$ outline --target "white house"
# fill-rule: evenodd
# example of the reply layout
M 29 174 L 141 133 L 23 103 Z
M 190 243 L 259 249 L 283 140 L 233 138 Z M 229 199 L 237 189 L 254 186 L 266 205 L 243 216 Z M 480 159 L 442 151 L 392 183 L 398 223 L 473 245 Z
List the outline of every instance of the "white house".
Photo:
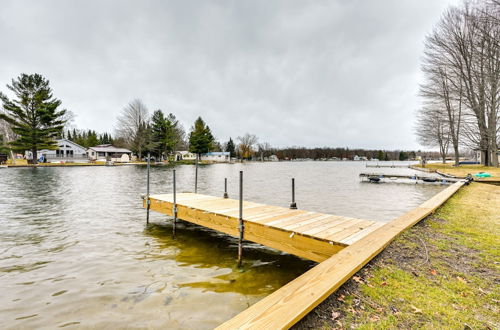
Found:
M 118 148 L 113 146 L 109 144 L 101 145 L 89 148 L 87 151 L 88 156 L 90 160 L 99 161 L 103 161 L 124 162 L 122 163 L 130 162 L 132 154 L 132 151 L 124 148 Z
M 37 152 L 37 157 L 41 160 L 47 162 L 75 162 L 79 163 L 84 162 L 88 162 L 87 152 L 85 148 L 67 139 L 59 139 L 55 141 L 57 141 L 58 149 L 54 150 L 42 149 Z M 31 151 L 26 151 L 26 159 L 32 159 L 33 157 Z
M 205 153 L 201 154 L 200 159 L 201 161 L 214 162 L 230 162 L 230 152 L 207 152 L 209 153 Z M 178 151 L 176 152 L 175 153 L 175 159 L 176 161 L 185 160 L 195 161 L 196 159 L 196 154 L 188 151 Z
M 188 151 L 176 151 L 175 154 L 175 161 L 188 160 L 196 160 L 196 154 Z
M 202 161 L 219 162 L 230 162 L 230 152 L 209 152 L 207 153 L 201 154 L 201 159 Z

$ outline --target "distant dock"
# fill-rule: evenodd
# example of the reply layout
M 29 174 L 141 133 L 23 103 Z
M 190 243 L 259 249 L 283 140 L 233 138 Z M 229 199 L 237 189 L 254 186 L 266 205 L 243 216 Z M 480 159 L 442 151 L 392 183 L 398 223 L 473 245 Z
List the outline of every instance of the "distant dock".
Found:
M 384 179 L 390 180 L 403 179 L 433 183 L 454 183 L 463 180 L 459 178 L 445 177 L 428 176 L 414 175 L 395 174 L 373 173 L 360 173 L 359 176 L 360 178 L 364 178 L 372 182 L 385 182 Z
M 368 164 L 368 163 L 364 165 L 366 166 L 364 167 L 369 168 L 408 168 L 412 165 L 404 165 L 386 164 Z

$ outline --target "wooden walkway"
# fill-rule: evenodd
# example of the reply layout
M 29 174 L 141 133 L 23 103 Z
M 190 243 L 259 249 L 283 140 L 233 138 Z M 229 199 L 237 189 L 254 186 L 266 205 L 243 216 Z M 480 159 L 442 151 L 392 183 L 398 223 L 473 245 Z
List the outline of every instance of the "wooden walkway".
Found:
M 287 329 L 293 325 L 336 290 L 346 281 L 381 251 L 395 238 L 402 232 L 415 224 L 433 212 L 466 183 L 461 181 L 450 186 L 419 206 L 390 222 L 344 249 L 258 302 L 218 327 L 219 330 L 234 329 Z
M 267 205 L 243 201 L 244 239 L 305 258 L 319 262 L 326 260 L 339 251 L 361 239 L 381 227 L 385 223 L 373 221 L 300 210 L 292 210 L 288 208 Z M 238 236 L 239 201 L 237 200 L 192 193 L 177 193 L 177 202 L 178 218 L 234 236 Z M 150 195 L 150 209 L 164 214 L 172 215 L 173 201 L 173 194 Z

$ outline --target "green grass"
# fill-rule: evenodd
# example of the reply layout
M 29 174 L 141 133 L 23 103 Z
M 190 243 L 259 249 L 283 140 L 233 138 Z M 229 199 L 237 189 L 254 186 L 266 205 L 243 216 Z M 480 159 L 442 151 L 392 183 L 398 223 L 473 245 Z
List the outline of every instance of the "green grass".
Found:
M 310 315 L 321 318 L 321 328 L 387 329 L 414 328 L 437 329 L 500 328 L 500 292 L 498 282 L 500 275 L 500 186 L 486 184 L 474 183 L 462 189 L 434 214 L 401 235 L 385 250 Z M 308 317 L 305 321 L 319 324 Z
M 425 168 L 433 171 L 437 171 L 456 176 L 461 177 L 465 177 L 468 173 L 473 175 L 480 172 L 485 172 L 489 173 L 493 176 L 489 178 L 481 178 L 480 181 L 496 181 L 500 180 L 500 167 L 496 167 L 477 165 L 461 165 L 457 167 L 453 166 L 453 163 L 448 163 L 444 164 L 440 163 L 433 163 L 425 165 Z M 416 165 L 417 167 L 421 167 L 420 165 Z

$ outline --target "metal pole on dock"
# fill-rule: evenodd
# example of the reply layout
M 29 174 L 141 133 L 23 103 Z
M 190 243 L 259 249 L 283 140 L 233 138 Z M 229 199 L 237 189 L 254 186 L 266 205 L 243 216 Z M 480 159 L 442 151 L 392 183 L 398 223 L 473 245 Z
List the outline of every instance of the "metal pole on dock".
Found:
M 198 179 L 198 160 L 199 154 L 196 155 L 195 170 L 195 193 L 197 193 Z
M 173 238 L 175 238 L 176 232 L 177 213 L 176 194 L 176 171 L 174 168 L 173 173 Z
M 150 205 L 150 153 L 148 153 L 147 158 L 147 191 L 146 198 L 147 208 L 146 206 L 147 212 L 147 216 L 146 221 L 147 219 L 147 224 L 149 224 Z
M 227 178 L 225 178 L 224 181 L 224 193 L 223 198 L 227 198 L 226 199 L 228 198 L 227 187 Z
M 297 206 L 295 200 L 295 180 L 296 179 L 292 178 L 292 201 L 290 205 L 290 209 L 297 209 Z
M 238 252 L 238 267 L 240 267 L 242 263 L 242 244 L 244 232 L 243 213 L 243 171 L 240 171 L 239 186 L 239 231 Z

